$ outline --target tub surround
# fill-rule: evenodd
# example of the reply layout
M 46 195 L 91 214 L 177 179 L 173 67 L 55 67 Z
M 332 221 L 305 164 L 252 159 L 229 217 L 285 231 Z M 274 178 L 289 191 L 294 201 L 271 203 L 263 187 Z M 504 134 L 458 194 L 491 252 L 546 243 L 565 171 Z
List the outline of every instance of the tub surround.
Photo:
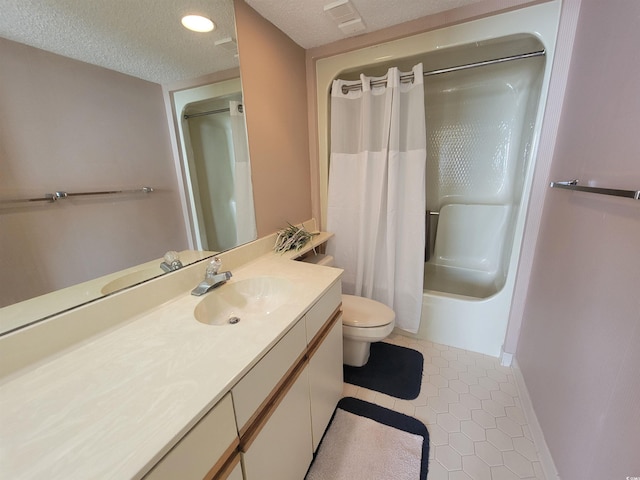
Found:
M 260 359 L 300 320 L 302 316 L 341 276 L 341 270 L 290 261 L 305 251 L 276 254 L 270 252 L 274 239 L 273 235 L 221 255 L 224 269 L 234 272 L 230 283 L 261 275 L 282 277 L 291 281 L 294 289 L 287 303 L 263 321 L 248 321 L 232 325 L 204 325 L 192 316 L 196 305 L 205 298 L 188 294 L 204 272 L 205 265 L 201 263 L 95 302 L 92 306 L 94 313 L 99 308 L 112 313 L 114 323 L 71 345 L 59 345 L 59 351 L 42 358 L 25 358 L 13 366 L 22 368 L 7 375 L 0 386 L 0 444 L 3 473 L 12 478 L 72 477 L 94 478 L 113 476 L 120 478 L 142 478 Z M 156 305 L 138 312 L 122 307 L 128 300 L 153 292 Z M 316 236 L 306 250 L 325 241 L 329 234 Z M 23 349 L 30 338 L 24 331 L 20 339 Z M 57 320 L 53 319 L 25 330 L 35 330 Z M 3 349 L 10 334 L 2 339 Z M 72 329 L 74 319 L 65 326 Z
M 561 2 L 550 1 L 450 26 L 317 60 L 315 64 L 316 100 L 317 108 L 322 218 L 326 219 L 326 187 L 328 179 L 329 113 L 326 95 L 334 78 L 350 79 L 357 74 L 380 75 L 383 68 L 393 65 L 405 70 L 418 61 L 430 66 L 429 71 L 545 49 L 545 56 L 430 77 L 425 82 L 428 145 L 427 190 L 427 209 L 440 212 L 435 238 L 436 251 L 426 266 L 421 322 L 416 337 L 496 357 L 500 356 L 508 323 L 536 158 L 555 47 Z M 480 226 L 487 233 L 479 235 Z

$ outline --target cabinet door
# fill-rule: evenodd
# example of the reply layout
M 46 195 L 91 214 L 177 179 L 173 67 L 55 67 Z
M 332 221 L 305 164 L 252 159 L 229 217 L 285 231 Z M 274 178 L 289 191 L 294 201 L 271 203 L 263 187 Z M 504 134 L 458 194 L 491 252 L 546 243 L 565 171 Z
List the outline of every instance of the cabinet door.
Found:
M 311 427 L 308 376 L 308 367 L 305 367 L 268 420 L 248 448 L 242 455 L 243 468 L 246 480 L 265 480 L 269 479 L 286 480 L 300 480 L 304 477 L 312 459 Z
M 306 345 L 305 328 L 304 322 L 299 322 L 247 373 L 232 389 L 232 393 L 237 424 L 241 436 L 245 433 L 247 425 L 251 422 L 252 418 L 262 404 L 286 375 L 288 370 L 292 366 L 305 350 Z
M 225 479 L 223 480 L 244 480 L 243 477 L 241 465 L 239 462 L 236 467 L 232 470 L 229 476 Z
M 308 368 L 309 372 L 311 412 L 313 441 L 313 450 L 315 451 L 326 429 L 335 408 L 343 393 L 343 357 L 342 322 L 340 318 L 334 325 L 320 346 L 310 359 Z
M 165 455 L 145 478 L 145 480 L 173 480 L 177 479 L 186 480 L 200 480 L 207 476 L 212 477 L 237 447 L 238 440 L 231 395 L 227 394 L 183 437 L 177 445 Z

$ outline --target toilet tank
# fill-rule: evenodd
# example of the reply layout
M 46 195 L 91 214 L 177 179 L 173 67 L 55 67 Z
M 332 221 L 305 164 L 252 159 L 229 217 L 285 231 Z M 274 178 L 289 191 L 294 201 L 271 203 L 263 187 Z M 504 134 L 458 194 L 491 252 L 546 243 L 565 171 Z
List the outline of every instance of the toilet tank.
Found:
M 332 267 L 334 266 L 334 258 L 332 255 L 322 254 L 312 254 L 299 260 L 307 263 L 311 263 L 319 265 L 327 266 Z

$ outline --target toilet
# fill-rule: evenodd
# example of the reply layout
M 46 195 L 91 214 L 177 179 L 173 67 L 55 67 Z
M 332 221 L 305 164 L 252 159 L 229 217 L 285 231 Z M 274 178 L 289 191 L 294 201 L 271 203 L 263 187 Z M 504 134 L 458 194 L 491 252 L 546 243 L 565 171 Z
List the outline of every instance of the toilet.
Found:
M 371 343 L 383 340 L 392 332 L 395 324 L 395 312 L 387 306 L 375 300 L 357 296 L 342 294 L 343 322 L 343 363 L 350 366 L 359 367 L 365 365 L 369 358 Z
M 371 343 L 381 341 L 391 333 L 395 324 L 395 313 L 392 309 L 378 301 L 353 295 L 342 294 L 343 324 L 343 363 L 350 366 L 359 367 L 364 366 L 369 359 Z M 307 262 L 327 266 L 334 266 L 334 260 L 332 256 L 319 254 L 302 259 Z

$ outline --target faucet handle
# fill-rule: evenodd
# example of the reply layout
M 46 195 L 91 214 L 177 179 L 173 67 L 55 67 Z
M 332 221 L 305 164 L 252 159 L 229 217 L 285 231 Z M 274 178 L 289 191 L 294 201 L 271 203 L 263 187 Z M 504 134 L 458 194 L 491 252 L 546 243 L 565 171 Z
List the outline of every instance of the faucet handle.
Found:
M 208 265 L 206 270 L 205 277 L 211 277 L 215 276 L 218 272 L 222 265 L 222 262 L 219 257 L 215 256 L 212 260 L 209 265 Z
M 174 251 L 167 251 L 164 256 L 164 260 L 167 264 L 171 265 L 174 261 L 179 261 L 179 256 L 178 252 Z
M 178 252 L 174 251 L 168 251 L 164 256 L 164 263 L 169 266 L 172 271 L 184 267 L 180 259 Z

